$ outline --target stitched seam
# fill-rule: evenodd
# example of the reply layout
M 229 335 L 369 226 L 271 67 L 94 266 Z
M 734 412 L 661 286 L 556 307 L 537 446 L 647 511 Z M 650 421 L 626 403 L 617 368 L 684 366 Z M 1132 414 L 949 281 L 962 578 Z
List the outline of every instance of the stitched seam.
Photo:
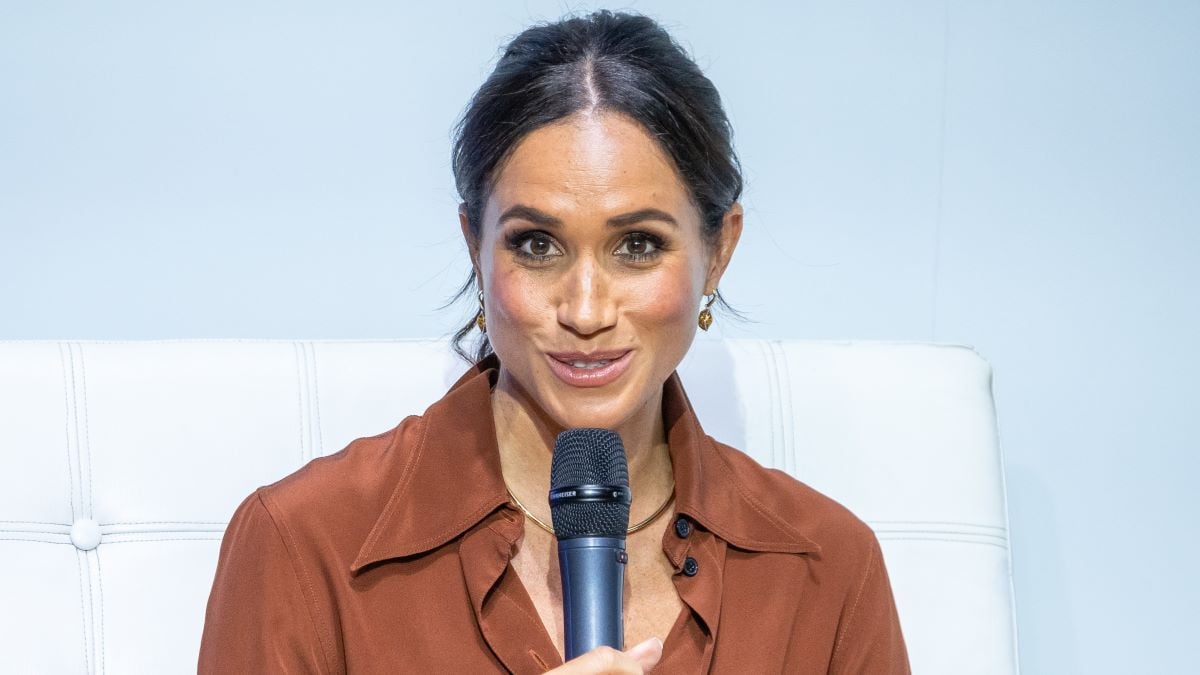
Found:
M 122 521 L 106 523 L 98 523 L 102 526 L 111 525 L 129 525 L 152 524 L 190 524 L 213 525 L 218 525 L 227 526 L 229 521 L 190 521 L 175 520 L 171 521 Z
M 83 641 L 83 650 L 85 661 L 85 666 L 89 674 L 92 670 L 90 661 L 89 646 L 89 635 L 87 623 L 87 612 L 84 599 L 84 584 L 85 582 L 83 569 L 79 559 L 85 556 L 83 552 L 77 549 L 76 554 L 77 570 L 79 574 L 79 585 L 81 616 Z
M 103 543 L 107 545 L 111 544 L 132 543 L 159 542 L 164 541 L 192 541 L 197 542 L 220 541 L 222 537 L 199 537 L 189 538 L 182 537 L 178 538 L 163 538 L 131 539 L 107 540 Z
M 122 528 L 102 526 L 101 530 L 105 537 L 114 536 L 159 535 L 174 534 L 178 535 L 205 534 L 219 535 L 228 528 L 204 527 L 176 527 L 144 529 L 138 528 Z
M 104 633 L 105 625 L 105 609 L 103 583 L 103 576 L 101 568 L 100 557 L 98 550 L 94 551 L 96 563 L 97 579 L 99 591 L 100 620 L 99 629 L 99 638 L 100 656 L 98 664 L 98 669 L 101 675 L 106 671 L 106 658 Z
M 337 672 L 332 663 L 330 652 L 333 646 L 332 635 L 324 636 L 316 614 L 316 597 L 313 585 L 297 555 L 298 549 L 295 539 L 286 523 L 281 520 L 277 520 L 265 502 L 270 498 L 259 489 L 256 494 L 262 507 L 267 514 L 280 538 L 288 552 L 288 559 L 298 582 L 308 587 L 307 600 L 309 618 L 318 639 L 325 662 L 326 667 L 329 672 Z M 326 639 L 330 644 L 326 645 Z
M 87 552 L 82 552 L 85 566 L 87 573 L 88 587 L 87 591 L 89 602 L 90 650 L 94 656 L 97 648 L 95 605 L 95 593 L 92 582 L 90 559 Z M 95 664 L 92 668 L 93 673 L 99 672 L 99 664 Z
M 889 534 L 902 535 L 921 535 L 925 534 L 932 535 L 952 536 L 979 538 L 991 539 L 1004 541 L 1005 537 L 1003 535 L 962 530 L 944 529 L 920 528 L 873 529 L 877 535 L 885 535 Z
M 531 648 L 527 652 L 538 666 L 540 668 L 544 670 L 548 670 L 549 666 L 548 665 L 535 650 Z
M 199 534 L 222 534 L 228 527 L 189 527 L 185 526 L 177 527 L 139 528 L 125 527 L 101 526 L 102 533 L 106 536 L 145 535 L 176 534 L 180 535 Z
M 866 522 L 870 524 L 876 523 L 883 524 L 925 525 L 950 525 L 979 528 L 984 529 L 994 529 L 1002 532 L 1006 532 L 1007 528 L 1000 526 L 989 525 L 957 521 L 915 521 L 883 520 L 873 519 Z
M 485 523 L 485 528 L 500 537 L 506 541 L 509 541 L 506 535 L 498 529 L 496 528 L 496 524 L 492 522 Z
M 880 540 L 895 541 L 936 541 L 960 544 L 969 544 L 993 546 L 1008 552 L 1009 548 L 1007 545 L 992 541 L 982 540 L 956 539 L 943 537 L 918 537 L 888 536 L 877 536 Z
M 309 342 L 309 350 L 311 361 L 311 373 L 310 378 L 312 382 L 313 395 L 315 398 L 315 416 L 316 429 L 315 434 L 317 453 L 323 456 L 325 454 L 323 442 L 323 435 L 321 419 L 321 403 L 319 386 L 317 356 L 315 345 Z
M 772 455 L 777 467 L 782 464 L 786 469 L 787 461 L 787 450 L 783 430 L 784 425 L 783 394 L 783 388 L 782 379 L 775 356 L 774 345 L 768 341 L 760 343 L 767 369 L 771 376 L 772 388 L 772 401 L 770 407 L 772 411 Z
M 299 348 L 297 343 L 293 341 L 294 367 L 297 385 L 297 396 L 300 448 L 300 466 L 304 465 L 308 459 L 305 450 L 305 431 L 304 424 L 306 415 L 304 406 L 303 393 L 303 381 L 300 371 L 300 361 Z
M 40 521 L 10 520 L 0 520 L 0 523 L 15 524 L 25 524 L 48 525 L 60 526 L 69 528 L 70 524 L 54 522 Z
M 786 438 L 785 445 L 788 450 L 788 464 L 789 472 L 793 475 L 799 475 L 798 468 L 798 451 L 795 440 L 795 426 L 796 416 L 793 409 L 793 393 L 791 385 L 792 381 L 790 367 L 787 358 L 787 353 L 782 343 L 776 343 L 778 360 L 782 365 L 782 371 L 785 376 L 786 385 L 786 404 L 787 412 L 785 416 L 786 424 L 785 430 Z
M 771 366 L 769 349 L 762 341 L 757 344 L 767 377 L 771 401 L 767 407 L 769 416 L 767 428 L 769 429 L 771 462 L 774 464 L 778 462 L 777 434 L 777 424 L 776 419 L 778 415 L 777 406 L 779 399 L 778 391 L 777 374 Z
M 846 635 L 850 630 L 865 589 L 866 584 L 874 570 L 876 558 L 876 546 L 871 546 L 869 550 L 869 558 L 866 570 L 860 583 L 854 601 L 847 616 L 846 621 L 836 641 L 835 646 L 830 659 L 831 664 L 836 661 L 838 655 L 841 648 L 844 643 Z
M 775 412 L 774 408 L 777 397 L 775 391 L 774 374 L 767 362 L 767 356 L 760 341 L 756 346 L 760 360 L 763 364 L 763 370 L 766 374 L 767 378 L 767 387 L 770 398 L 770 404 L 766 406 L 767 412 L 766 429 L 768 433 L 769 446 L 769 452 L 772 465 L 776 460 L 775 435 Z
M 67 462 L 69 478 L 68 494 L 72 520 L 76 520 L 76 510 L 74 502 L 75 476 L 72 465 L 71 446 L 72 442 L 71 421 L 73 414 L 73 408 L 70 401 L 70 393 L 71 389 L 68 385 L 68 365 L 67 358 L 63 351 L 63 344 L 58 344 L 63 381 L 65 431 L 67 439 Z
M 311 379 L 306 342 L 297 342 L 296 344 L 300 375 L 303 379 L 302 388 L 304 406 L 304 422 L 306 450 L 305 461 L 308 461 L 315 457 L 313 434 Z
M 502 585 L 497 588 L 500 595 L 504 597 L 509 602 L 523 615 L 537 626 L 541 627 L 543 631 L 548 633 L 544 623 L 539 616 L 531 615 L 515 598 L 510 595 L 508 590 Z
M 82 393 L 84 429 L 84 443 L 81 444 L 79 453 L 81 464 L 81 481 L 82 479 L 82 460 L 86 452 L 88 475 L 87 479 L 88 491 L 87 500 L 88 506 L 86 515 L 90 518 L 94 515 L 94 494 L 92 474 L 92 458 L 90 452 L 90 427 L 88 411 L 88 390 L 86 372 L 86 363 L 82 345 L 78 345 L 80 366 L 83 389 Z

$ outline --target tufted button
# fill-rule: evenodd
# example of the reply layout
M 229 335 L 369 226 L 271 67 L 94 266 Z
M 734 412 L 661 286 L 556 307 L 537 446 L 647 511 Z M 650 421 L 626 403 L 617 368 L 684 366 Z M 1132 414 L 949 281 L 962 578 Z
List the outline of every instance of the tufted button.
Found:
M 85 551 L 95 549 L 101 542 L 101 532 L 99 524 L 95 520 L 89 519 L 79 519 L 72 524 L 69 535 L 72 543 L 79 549 Z
M 690 523 L 686 518 L 681 516 L 675 522 L 675 532 L 679 538 L 687 538 L 690 534 L 692 529 Z
M 685 576 L 692 577 L 696 575 L 699 571 L 699 564 L 694 558 L 689 556 L 685 559 L 682 571 Z

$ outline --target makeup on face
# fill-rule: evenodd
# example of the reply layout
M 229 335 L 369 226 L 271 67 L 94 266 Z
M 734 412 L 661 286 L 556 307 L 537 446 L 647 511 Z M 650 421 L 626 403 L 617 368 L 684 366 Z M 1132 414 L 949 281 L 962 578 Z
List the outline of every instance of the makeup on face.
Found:
M 484 288 L 488 337 L 503 366 L 532 404 L 564 427 L 594 426 L 614 429 L 657 399 L 662 384 L 686 354 L 696 331 L 696 318 L 708 262 L 708 250 L 702 237 L 700 216 L 671 161 L 645 129 L 622 115 L 607 114 L 578 117 L 540 128 L 522 140 L 499 171 L 483 213 L 478 261 Z

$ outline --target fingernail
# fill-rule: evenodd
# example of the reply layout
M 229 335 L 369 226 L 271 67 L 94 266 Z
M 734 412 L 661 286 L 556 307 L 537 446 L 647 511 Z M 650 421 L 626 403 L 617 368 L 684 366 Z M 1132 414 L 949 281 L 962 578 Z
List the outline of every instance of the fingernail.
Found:
M 650 654 L 663 651 L 663 641 L 656 637 L 652 637 L 636 645 L 628 651 L 630 654 L 635 656 L 643 654 Z

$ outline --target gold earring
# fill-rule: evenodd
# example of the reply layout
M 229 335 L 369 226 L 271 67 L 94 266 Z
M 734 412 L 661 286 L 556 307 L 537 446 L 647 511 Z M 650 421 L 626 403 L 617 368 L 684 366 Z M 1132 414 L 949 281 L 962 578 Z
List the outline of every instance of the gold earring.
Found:
M 474 322 L 481 332 L 486 333 L 486 322 L 484 310 L 483 292 L 480 288 L 478 292 L 479 310 Z
M 715 289 L 699 314 L 698 320 L 698 324 L 701 330 L 707 331 L 713 322 L 713 316 L 710 309 L 717 297 L 717 292 Z

